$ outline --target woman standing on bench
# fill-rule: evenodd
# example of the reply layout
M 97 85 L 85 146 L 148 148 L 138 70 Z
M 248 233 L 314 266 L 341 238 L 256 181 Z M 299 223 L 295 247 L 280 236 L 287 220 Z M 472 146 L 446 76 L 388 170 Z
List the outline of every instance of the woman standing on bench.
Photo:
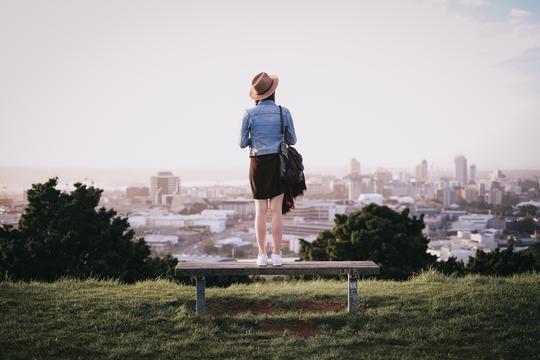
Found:
M 273 242 L 271 261 L 273 266 L 278 266 L 282 265 L 281 243 L 283 230 L 282 209 L 284 194 L 284 187 L 280 180 L 280 164 L 279 149 L 282 137 L 281 130 L 280 108 L 275 104 L 275 91 L 278 85 L 278 77 L 262 72 L 253 77 L 250 97 L 255 100 L 256 106 L 246 110 L 242 122 L 240 138 L 240 148 L 250 147 L 250 159 L 249 178 L 256 209 L 255 224 L 256 235 L 259 249 L 256 265 L 267 265 L 268 261 L 266 250 L 266 214 L 269 209 L 272 217 L 271 229 Z M 297 139 L 291 114 L 287 108 L 281 106 L 285 130 L 284 139 L 289 144 L 294 145 Z

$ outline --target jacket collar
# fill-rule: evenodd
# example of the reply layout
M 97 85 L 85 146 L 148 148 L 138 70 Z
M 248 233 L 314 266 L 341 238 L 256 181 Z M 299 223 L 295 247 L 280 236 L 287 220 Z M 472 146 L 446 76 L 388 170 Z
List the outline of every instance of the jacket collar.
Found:
M 264 99 L 260 101 L 259 101 L 258 105 L 264 105 L 271 104 L 275 104 L 274 100 L 268 99 Z

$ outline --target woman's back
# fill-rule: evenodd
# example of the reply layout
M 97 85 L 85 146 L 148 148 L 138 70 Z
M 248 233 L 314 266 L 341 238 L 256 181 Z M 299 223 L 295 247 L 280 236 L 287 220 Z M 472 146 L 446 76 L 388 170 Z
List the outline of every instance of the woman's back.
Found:
M 250 157 L 260 155 L 278 153 L 282 137 L 281 132 L 280 110 L 273 100 L 266 99 L 261 101 L 254 107 L 246 110 L 242 124 L 240 139 L 240 147 L 243 148 L 250 145 Z M 287 108 L 282 107 L 283 117 L 283 123 L 285 127 L 285 141 L 290 144 L 294 145 L 297 141 L 292 116 Z

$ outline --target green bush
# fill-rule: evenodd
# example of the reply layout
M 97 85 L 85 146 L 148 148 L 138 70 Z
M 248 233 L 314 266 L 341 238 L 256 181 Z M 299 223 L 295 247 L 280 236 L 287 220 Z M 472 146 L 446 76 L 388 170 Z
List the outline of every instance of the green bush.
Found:
M 423 216 L 409 218 L 409 208 L 399 213 L 386 206 L 379 206 L 375 204 L 370 204 L 362 209 L 349 215 L 339 214 L 335 216 L 335 225 L 333 229 L 321 232 L 316 239 L 311 243 L 301 239 L 300 258 L 304 260 L 334 260 L 338 261 L 351 260 L 371 260 L 380 265 L 381 278 L 406 279 L 415 272 L 427 267 L 436 261 L 436 257 L 426 252 L 428 240 L 421 232 L 424 227 Z
M 143 238 L 133 239 L 134 231 L 130 228 L 127 218 L 117 216 L 115 210 L 102 207 L 96 210 L 103 190 L 77 183 L 74 190 L 69 193 L 55 189 L 58 178 L 54 177 L 43 183 L 33 184 L 31 189 L 27 191 L 29 204 L 21 218 L 17 229 L 9 226 L 0 229 L 0 274 L 14 279 L 51 281 L 64 276 L 79 278 L 98 277 L 115 278 L 128 282 L 149 278 L 162 277 L 172 277 L 177 260 L 170 255 L 163 258 L 150 258 L 150 249 Z

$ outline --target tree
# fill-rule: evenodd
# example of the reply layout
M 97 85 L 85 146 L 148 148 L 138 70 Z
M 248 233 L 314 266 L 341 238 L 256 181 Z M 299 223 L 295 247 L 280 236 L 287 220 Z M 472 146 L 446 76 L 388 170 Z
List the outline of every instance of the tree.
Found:
M 337 214 L 334 219 L 335 225 L 333 229 L 321 232 L 311 244 L 300 238 L 300 258 L 304 260 L 372 260 L 380 265 L 381 278 L 406 279 L 415 272 L 432 264 L 436 261 L 436 257 L 426 252 L 428 240 L 421 232 L 424 227 L 423 216 L 409 218 L 409 208 L 399 213 L 386 206 L 379 206 L 375 204 L 370 204 L 362 209 L 349 215 Z
M 481 250 L 477 250 L 474 257 L 470 257 L 466 269 L 467 273 L 487 275 L 492 275 L 505 276 L 517 273 L 521 273 L 540 269 L 536 265 L 534 256 L 532 254 L 524 253 L 513 253 L 513 243 L 509 243 L 506 249 L 501 252 L 499 248 L 487 253 Z
M 538 179 L 520 179 L 518 184 L 524 192 L 528 191 L 530 189 L 540 190 L 540 180 Z
M 457 259 L 457 258 L 453 256 L 444 261 L 439 261 L 435 264 L 434 268 L 442 273 L 450 275 L 456 275 L 460 276 L 465 274 L 465 266 L 463 261 Z
M 528 235 L 532 234 L 537 230 L 539 229 L 539 225 L 538 225 L 536 220 L 532 217 L 526 217 L 513 221 L 508 224 L 508 231 L 513 231 L 522 234 L 528 234 Z
M 110 277 L 132 282 L 140 279 L 165 275 L 170 276 L 177 260 L 170 257 L 163 259 L 150 257 L 150 249 L 143 238 L 133 239 L 134 231 L 130 228 L 127 218 L 119 217 L 114 209 L 97 208 L 101 194 L 103 190 L 78 183 L 74 183 L 75 189 L 70 193 L 62 192 L 56 189 L 58 177 L 54 177 L 43 183 L 33 184 L 31 189 L 27 191 L 28 205 L 20 220 L 18 229 L 8 228 L 0 231 L 0 272 L 16 279 L 35 279 L 52 281 L 64 275 L 83 279 L 92 276 Z
M 540 243 L 536 243 L 530 246 L 521 253 L 525 255 L 528 254 L 532 255 L 535 259 L 535 267 L 538 269 L 540 269 Z
M 537 215 L 539 210 L 539 208 L 533 205 L 530 204 L 522 206 L 519 209 L 519 216 L 525 217 L 523 216 L 528 216 L 532 217 Z

